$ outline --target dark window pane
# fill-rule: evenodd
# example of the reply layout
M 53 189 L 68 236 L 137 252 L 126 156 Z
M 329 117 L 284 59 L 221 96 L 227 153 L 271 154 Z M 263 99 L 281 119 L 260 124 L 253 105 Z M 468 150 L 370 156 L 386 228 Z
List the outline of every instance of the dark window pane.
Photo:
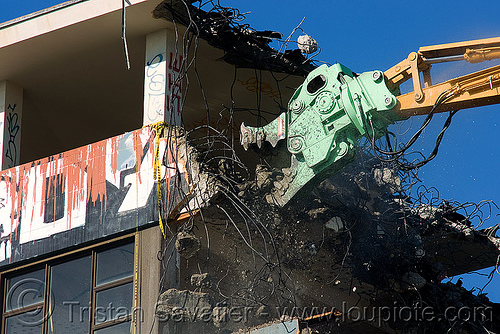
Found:
M 64 178 L 62 174 L 59 174 L 46 178 L 46 190 L 45 194 L 44 217 L 44 223 L 48 223 L 53 222 L 64 217 L 65 202 L 64 183 Z
M 10 311 L 37 304 L 38 303 L 42 303 L 44 299 L 45 281 L 45 269 L 41 269 L 36 271 L 14 277 L 7 280 L 7 287 L 5 303 L 5 310 Z
M 48 302 L 48 307 L 51 314 L 51 318 L 48 322 L 48 333 L 62 333 L 81 334 L 88 333 L 89 327 L 90 315 L 91 273 L 91 266 L 92 260 L 90 255 L 85 257 L 66 262 L 53 266 L 51 271 L 50 298 Z
M 97 274 L 96 285 L 98 286 L 127 277 L 131 277 L 133 275 L 134 257 L 134 243 L 125 245 L 101 252 L 97 254 Z
M 119 324 L 101 329 L 94 331 L 94 334 L 123 334 L 130 333 L 131 331 L 130 326 L 131 328 L 131 323 L 129 322 L 125 322 Z
M 40 308 L 36 315 L 31 312 L 24 313 L 14 316 L 6 318 L 5 327 L 5 334 L 37 334 L 42 333 L 42 312 Z
M 98 292 L 96 295 L 95 324 L 99 324 L 117 319 L 123 319 L 132 314 L 133 290 L 133 285 L 132 282 L 123 285 Z

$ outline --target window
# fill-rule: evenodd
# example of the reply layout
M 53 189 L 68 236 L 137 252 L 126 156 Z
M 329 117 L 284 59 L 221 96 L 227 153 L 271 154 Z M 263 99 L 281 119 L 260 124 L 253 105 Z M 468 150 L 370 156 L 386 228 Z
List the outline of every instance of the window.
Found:
M 78 334 L 82 333 L 107 334 L 121 334 L 130 332 L 133 311 L 134 242 L 127 242 L 115 246 L 84 252 L 74 256 L 54 260 L 33 268 L 29 272 L 13 273 L 3 278 L 4 296 L 2 314 L 2 333 L 9 334 Z

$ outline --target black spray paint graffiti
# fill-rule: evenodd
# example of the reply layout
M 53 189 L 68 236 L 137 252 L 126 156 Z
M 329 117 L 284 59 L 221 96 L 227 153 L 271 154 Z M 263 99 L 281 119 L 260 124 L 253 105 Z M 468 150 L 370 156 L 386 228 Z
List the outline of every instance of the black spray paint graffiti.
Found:
M 11 105 L 10 103 L 7 108 L 8 112 L 6 116 L 6 120 L 7 130 L 9 138 L 6 149 L 5 153 L 5 157 L 9 159 L 7 168 L 15 167 L 16 163 L 17 151 L 16 139 L 20 129 L 20 127 L 18 123 L 19 119 L 19 114 L 15 111 L 17 104 Z

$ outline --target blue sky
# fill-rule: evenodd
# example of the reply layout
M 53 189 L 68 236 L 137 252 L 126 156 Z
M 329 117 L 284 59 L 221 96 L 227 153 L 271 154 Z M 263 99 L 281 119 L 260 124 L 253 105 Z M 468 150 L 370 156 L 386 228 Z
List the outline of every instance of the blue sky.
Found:
M 249 12 L 245 21 L 257 29 L 279 30 L 286 37 L 305 18 L 301 26 L 304 32 L 312 36 L 318 41 L 321 52 L 315 59 L 331 63 L 339 62 L 359 73 L 376 69 L 386 70 L 422 46 L 500 36 L 500 2 L 487 0 L 466 1 L 462 0 L 448 1 L 357 1 L 353 0 L 296 2 L 279 0 L 227 1 L 220 0 L 223 4 L 238 8 L 243 13 Z M 454 118 L 452 125 L 445 136 L 437 158 L 421 169 L 419 175 L 425 186 L 438 188 L 440 198 L 462 202 L 479 202 L 483 200 L 492 200 L 500 204 L 500 179 L 499 175 L 500 153 L 500 105 L 460 111 Z M 55 0 L 0 0 L 0 23 L 62 2 Z M 482 68 L 499 64 L 499 61 L 491 61 L 474 66 L 463 62 L 450 65 L 434 65 L 432 79 L 436 82 Z M 444 121 L 443 117 L 436 117 L 429 129 L 425 131 L 423 140 L 417 148 L 428 154 L 433 146 L 433 142 Z M 481 287 L 488 281 L 485 277 L 475 275 L 462 275 L 466 288 Z M 500 279 L 497 275 L 485 290 L 493 301 L 500 302 Z M 495 210 L 487 226 L 500 222 L 499 210 Z M 418 119 L 413 122 L 413 129 L 420 124 Z

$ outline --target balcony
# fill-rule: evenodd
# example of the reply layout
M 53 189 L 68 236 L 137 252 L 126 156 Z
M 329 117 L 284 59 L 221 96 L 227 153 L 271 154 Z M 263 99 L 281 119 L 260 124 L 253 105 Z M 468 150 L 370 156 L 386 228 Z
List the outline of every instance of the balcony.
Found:
M 155 151 L 155 130 L 147 127 L 8 169 L 0 172 L 0 221 L 2 221 L 0 255 L 0 265 L 15 262 L 138 228 L 158 223 L 158 190 L 154 175 Z M 168 140 L 162 137 L 159 141 L 158 160 L 163 160 L 169 168 L 162 167 L 162 177 L 168 180 L 161 188 L 163 193 L 162 211 L 172 207 L 178 200 L 178 185 L 187 185 L 185 162 L 171 150 L 165 155 Z M 174 164 L 172 156 L 177 156 Z

